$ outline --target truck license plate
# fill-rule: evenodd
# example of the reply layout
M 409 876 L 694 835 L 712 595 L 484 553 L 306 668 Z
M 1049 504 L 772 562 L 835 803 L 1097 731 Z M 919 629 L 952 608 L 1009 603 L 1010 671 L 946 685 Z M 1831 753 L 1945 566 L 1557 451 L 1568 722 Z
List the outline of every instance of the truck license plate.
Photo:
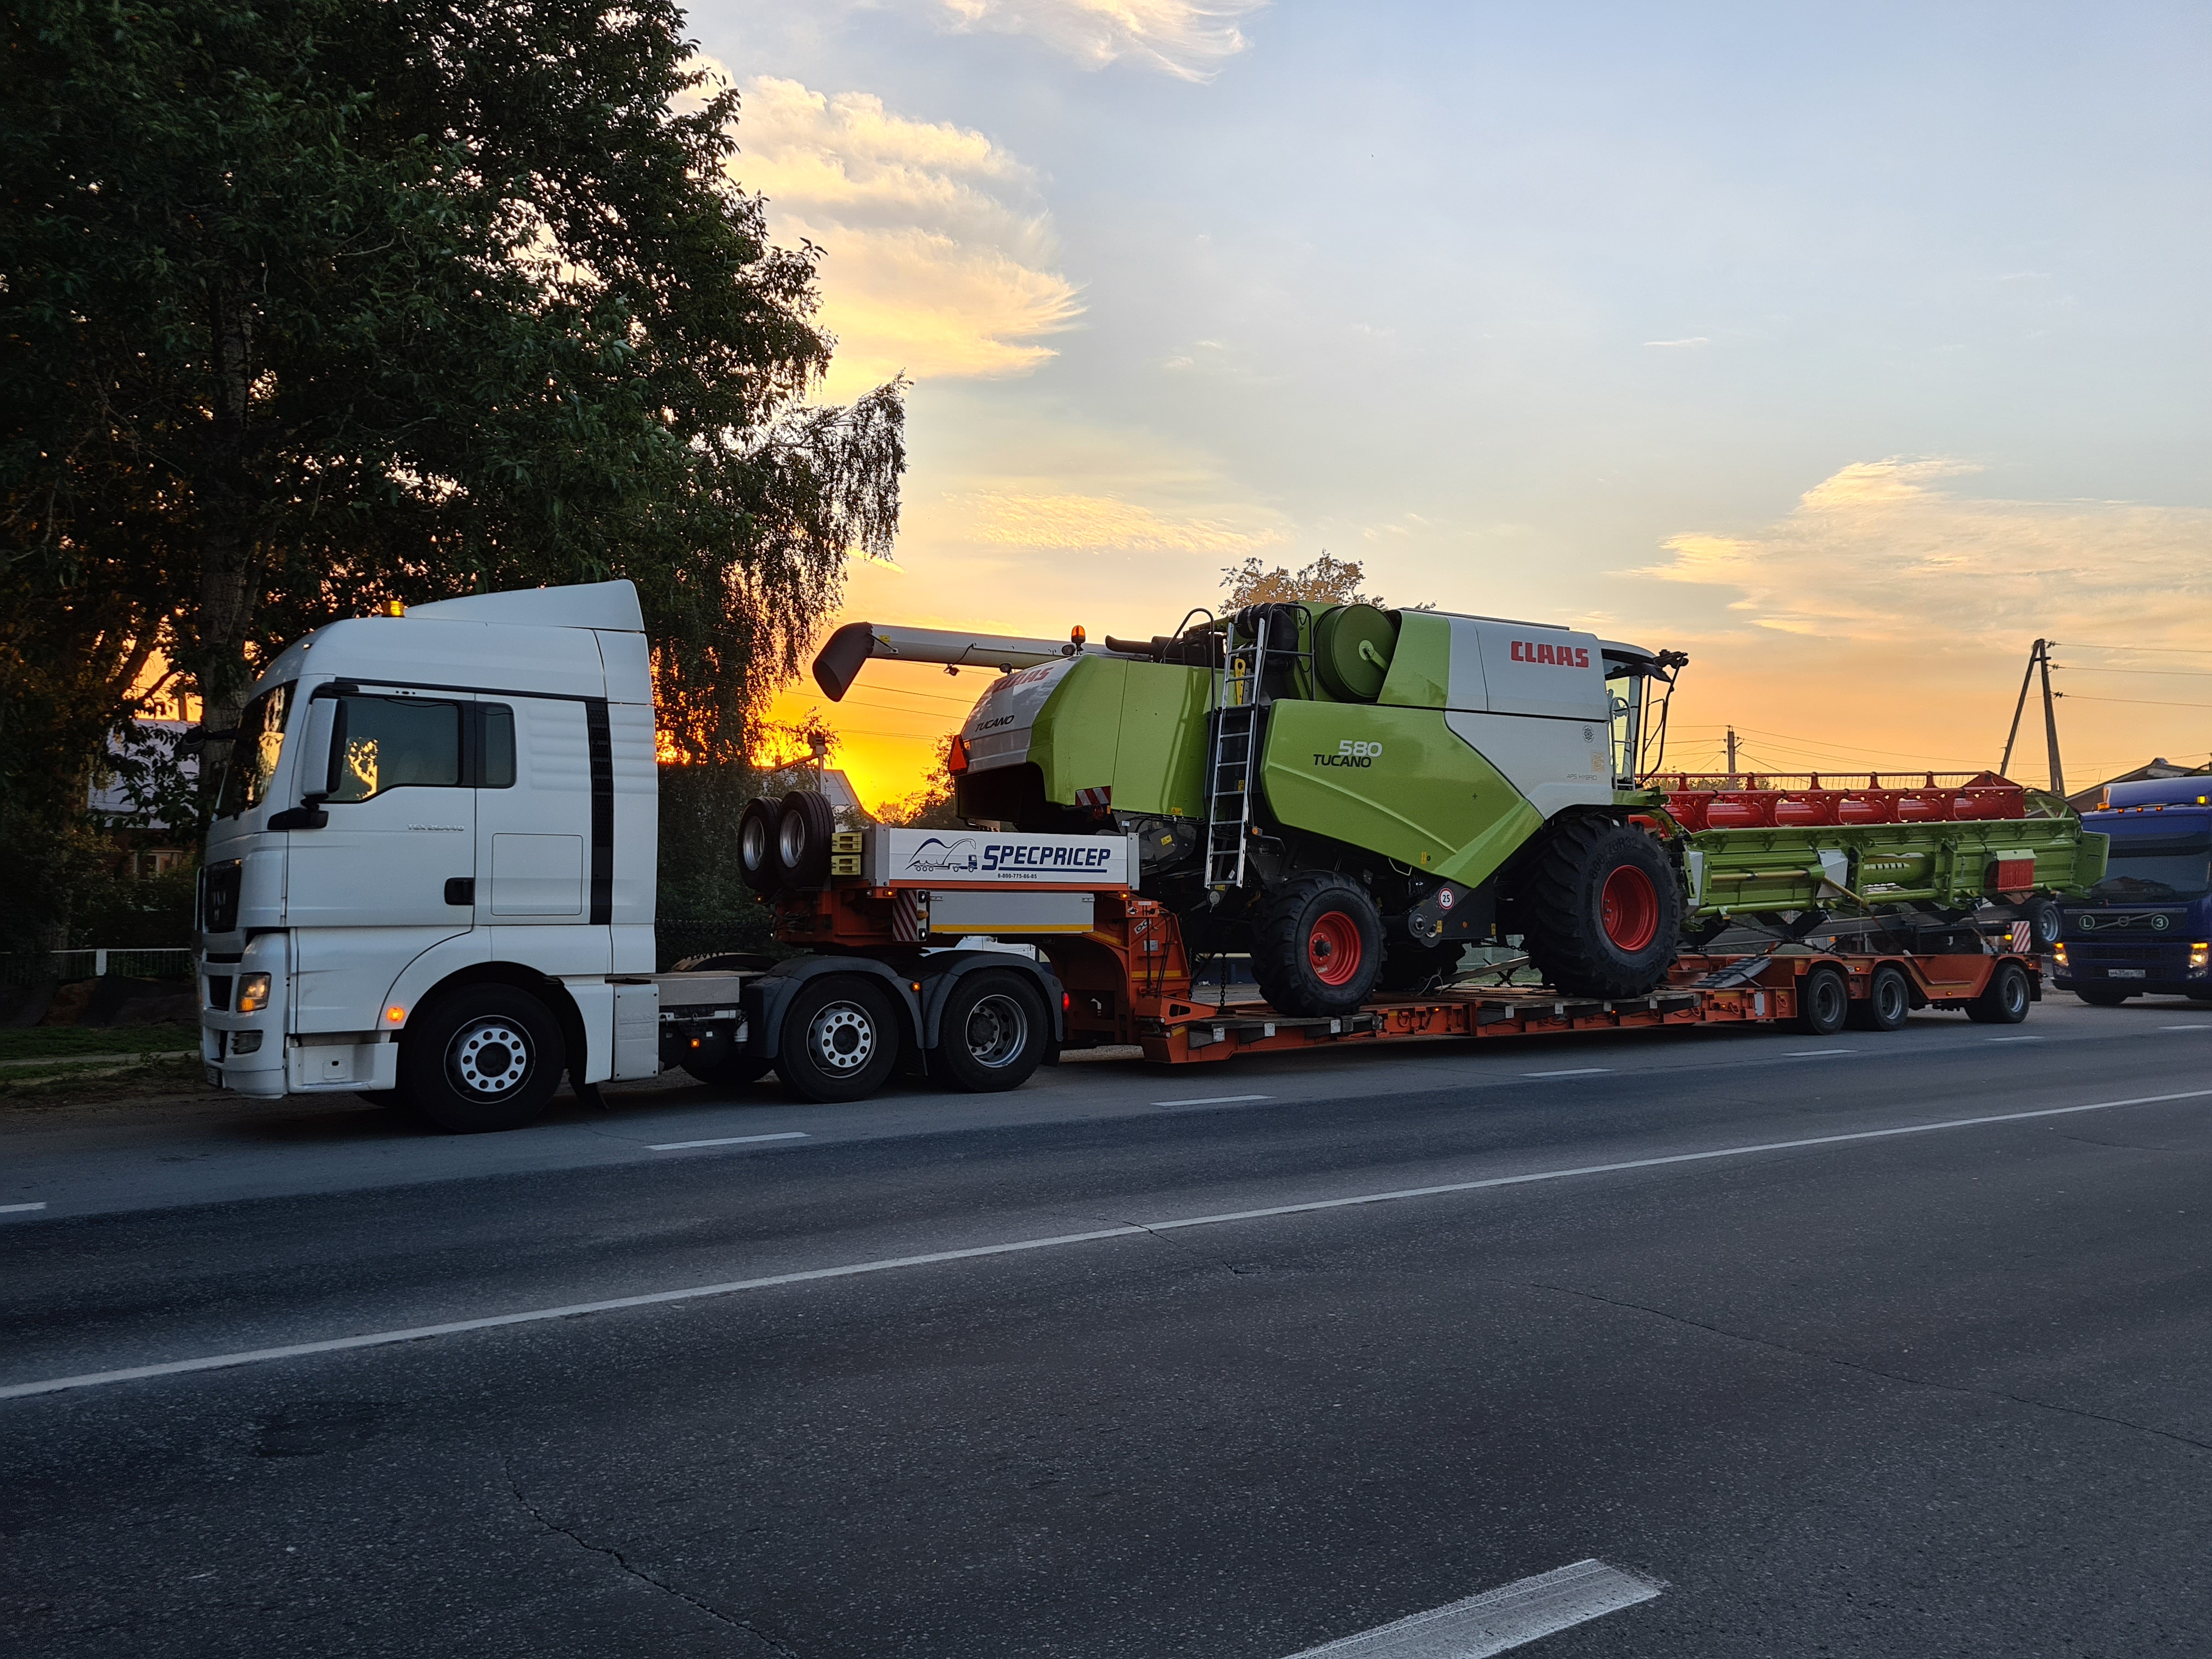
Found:
M 2114 968 L 2107 970 L 2107 977 L 2115 978 L 2142 979 L 2147 978 L 2147 969 L 2124 969 Z

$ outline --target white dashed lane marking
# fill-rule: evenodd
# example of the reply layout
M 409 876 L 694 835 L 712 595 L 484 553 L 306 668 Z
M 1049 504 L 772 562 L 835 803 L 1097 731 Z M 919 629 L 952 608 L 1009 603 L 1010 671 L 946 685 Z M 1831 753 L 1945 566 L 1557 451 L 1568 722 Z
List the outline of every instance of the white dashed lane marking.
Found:
M 1237 1095 L 1156 1101 L 1150 1103 L 1157 1107 L 1191 1106 L 1255 1102 L 1272 1099 L 1272 1096 L 1262 1094 L 1243 1094 Z
M 659 1152 L 764 1143 L 810 1138 L 806 1132 L 784 1132 L 781 1133 L 707 1139 L 650 1145 L 647 1149 Z
M 1606 1074 L 1609 1074 L 1612 1068 L 1589 1067 L 1581 1067 L 1527 1073 L 1522 1074 L 1525 1078 L 1541 1079 Z
M 1292 1659 L 1486 1659 L 1590 1620 L 1656 1598 L 1664 1588 L 1660 1583 L 1590 1559 L 1304 1651 Z

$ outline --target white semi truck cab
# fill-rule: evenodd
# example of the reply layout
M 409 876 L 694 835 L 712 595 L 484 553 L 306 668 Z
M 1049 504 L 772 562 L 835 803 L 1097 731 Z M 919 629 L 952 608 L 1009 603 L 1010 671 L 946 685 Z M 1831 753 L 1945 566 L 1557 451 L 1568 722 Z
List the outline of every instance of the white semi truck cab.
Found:
M 672 1063 L 718 1082 L 750 1081 L 773 1066 L 794 1091 L 820 1100 L 871 1092 L 902 1054 L 927 1071 L 947 1040 L 946 1013 L 980 1041 L 951 1072 L 968 1087 L 1012 1087 L 1058 1048 L 1063 997 L 1048 966 L 997 951 L 932 951 L 911 962 L 820 954 L 778 963 L 713 961 L 690 973 L 656 974 L 653 931 L 658 833 L 655 738 L 647 643 L 635 588 L 617 581 L 467 597 L 333 623 L 285 647 L 251 688 L 221 779 L 198 891 L 203 1054 L 210 1083 L 250 1096 L 348 1091 L 400 1097 L 439 1127 L 460 1131 L 517 1127 L 538 1116 L 565 1072 L 586 1095 L 606 1080 L 649 1078 Z M 829 834 L 826 812 L 800 824 Z

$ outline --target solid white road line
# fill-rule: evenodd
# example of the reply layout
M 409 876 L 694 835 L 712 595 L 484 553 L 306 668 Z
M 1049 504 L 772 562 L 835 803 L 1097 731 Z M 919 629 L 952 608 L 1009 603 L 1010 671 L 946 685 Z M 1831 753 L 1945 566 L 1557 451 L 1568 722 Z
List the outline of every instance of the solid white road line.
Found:
M 1805 1057 L 1826 1057 L 1853 1054 L 1861 1051 L 1848 1048 L 1830 1048 L 1820 1050 L 1802 1051 L 1785 1051 L 1785 1057 L 1799 1058 Z
M 1262 1094 L 1237 1095 L 1158 1101 L 1150 1103 L 1157 1107 L 1190 1106 L 1221 1103 L 1245 1103 L 1272 1099 L 1273 1096 Z
M 2212 1030 L 2212 1024 L 2191 1024 L 2165 1026 L 2159 1029 L 2162 1030 L 2173 1031 L 2203 1030 Z
M 1532 1079 L 1542 1079 L 1603 1074 L 1608 1074 L 1613 1068 L 1582 1067 L 1526 1073 L 1522 1076 Z
M 1658 1597 L 1662 1583 L 1589 1559 L 1305 1651 L 1292 1659 L 1485 1659 L 1584 1622 Z
M 0 1213 L 12 1213 L 43 1211 L 48 1206 L 46 1201 L 35 1201 L 0 1205 Z
M 2044 1041 L 2044 1037 L 2039 1035 L 2025 1035 L 2021 1036 L 1995 1037 L 1983 1039 L 1985 1042 L 2000 1043 L 2006 1043 Z
M 2210 1089 L 1956 1119 L 1550 1170 L 1145 1223 L 848 1264 L 395 1330 L 0 1386 L 0 1400 L 404 1342 L 484 1329 L 722 1296 L 740 1292 L 1207 1226 L 1248 1222 L 1629 1171 L 1885 1139 L 2212 1097 Z
M 784 1132 L 780 1133 L 699 1139 L 649 1145 L 646 1150 L 661 1152 L 777 1141 L 810 1138 L 806 1132 Z

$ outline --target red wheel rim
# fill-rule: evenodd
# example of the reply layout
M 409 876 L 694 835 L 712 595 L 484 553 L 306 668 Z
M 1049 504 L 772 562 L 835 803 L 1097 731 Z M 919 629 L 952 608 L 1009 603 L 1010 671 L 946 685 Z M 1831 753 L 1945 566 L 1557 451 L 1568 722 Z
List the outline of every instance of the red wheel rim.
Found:
M 1352 918 L 1340 912 L 1328 912 L 1316 920 L 1310 933 L 1308 946 L 1309 962 L 1314 974 L 1323 984 L 1334 987 L 1347 983 L 1357 975 L 1361 964 L 1362 947 L 1359 932 Z
M 1650 946 L 1658 930 L 1660 909 L 1656 890 L 1648 874 L 1634 866 L 1624 865 L 1614 869 L 1607 877 L 1601 893 L 1601 923 L 1607 939 L 1618 950 L 1632 954 Z

